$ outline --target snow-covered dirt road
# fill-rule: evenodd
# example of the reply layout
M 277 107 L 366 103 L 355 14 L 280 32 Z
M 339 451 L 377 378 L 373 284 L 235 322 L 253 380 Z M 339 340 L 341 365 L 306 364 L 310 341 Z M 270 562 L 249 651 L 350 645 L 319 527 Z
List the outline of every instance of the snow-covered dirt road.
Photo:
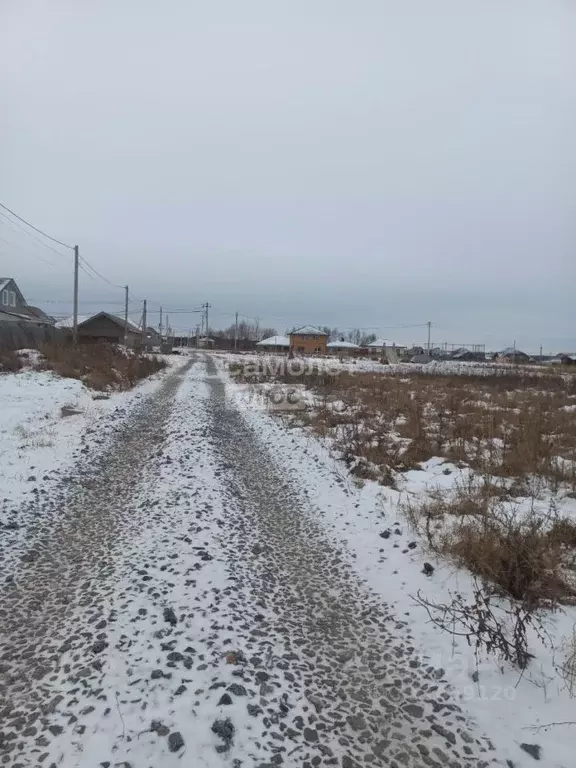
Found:
M 444 671 L 426 663 L 404 617 L 362 583 L 350 552 L 330 534 L 304 483 L 299 483 L 267 445 L 258 423 L 268 415 L 248 414 L 233 396 L 209 355 L 201 355 L 165 378 L 103 442 L 86 437 L 81 459 L 63 482 L 21 507 L 18 520 L 27 535 L 0 545 L 0 762 L 13 768 L 31 766 L 164 768 L 176 765 L 243 768 L 271 766 L 381 766 L 419 768 L 483 768 L 493 765 L 521 768 L 535 760 L 525 752 L 526 763 L 501 752 L 459 706 L 444 679 Z

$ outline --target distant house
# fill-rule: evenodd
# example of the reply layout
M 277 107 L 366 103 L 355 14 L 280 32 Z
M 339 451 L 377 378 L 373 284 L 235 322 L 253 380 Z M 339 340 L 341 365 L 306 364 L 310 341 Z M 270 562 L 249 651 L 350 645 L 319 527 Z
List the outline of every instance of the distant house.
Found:
M 508 347 L 498 353 L 495 358 L 496 362 L 511 364 L 526 364 L 532 361 L 532 358 L 526 353 L 513 347 Z
M 328 334 L 320 329 L 311 325 L 307 325 L 293 331 L 289 334 L 290 344 L 290 351 L 300 355 L 325 355 L 327 351 Z
M 561 353 L 553 358 L 551 362 L 555 364 L 568 365 L 576 365 L 576 353 Z
M 161 342 L 162 342 L 162 338 L 158 330 L 154 327 L 148 326 L 146 330 L 146 337 L 149 345 L 154 346 L 160 346 Z
M 455 350 L 451 353 L 450 359 L 457 361 L 464 362 L 485 362 L 485 354 L 482 352 L 475 352 L 463 347 Z
M 54 320 L 47 315 L 41 310 L 37 308 L 29 306 L 13 278 L 0 278 L 0 320 L 11 322 L 26 322 L 38 325 L 54 325 Z
M 405 345 L 398 345 L 388 340 L 379 338 L 374 341 L 362 347 L 362 352 L 374 358 L 382 359 L 390 363 L 398 363 L 400 358 L 406 356 L 407 348 Z
M 92 315 L 77 316 L 78 341 L 86 343 L 96 343 L 101 342 L 121 344 L 125 343 L 129 346 L 137 346 L 142 343 L 142 330 L 129 320 L 126 327 L 124 318 L 102 311 Z M 57 327 L 65 330 L 71 334 L 73 327 L 73 316 L 55 323 Z
M 358 354 L 360 350 L 360 346 L 342 339 L 340 340 L 327 343 L 327 353 L 342 356 L 353 356 Z
M 261 351 L 268 352 L 287 352 L 290 348 L 290 339 L 286 336 L 276 335 L 262 340 L 256 344 L 256 348 Z
M 363 352 L 371 356 L 376 357 L 381 356 L 383 350 L 389 342 L 385 339 L 381 338 L 377 338 L 377 339 L 362 347 Z

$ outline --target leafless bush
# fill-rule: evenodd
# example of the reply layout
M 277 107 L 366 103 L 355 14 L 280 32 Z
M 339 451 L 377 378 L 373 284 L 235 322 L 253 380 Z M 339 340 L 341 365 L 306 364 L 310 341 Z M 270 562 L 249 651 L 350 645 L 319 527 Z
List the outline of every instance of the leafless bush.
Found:
M 476 655 L 483 651 L 495 655 L 504 660 L 524 670 L 533 656 L 529 651 L 527 628 L 534 628 L 542 640 L 546 640 L 542 627 L 540 612 L 535 607 L 511 601 L 503 601 L 494 594 L 486 584 L 479 585 L 476 581 L 472 600 L 468 600 L 460 593 L 450 594 L 450 601 L 446 603 L 434 603 L 426 599 L 418 592 L 414 599 L 416 603 L 425 608 L 432 623 L 455 636 L 464 637 L 470 647 L 474 648 Z
M 563 679 L 570 696 L 576 695 L 576 625 L 574 625 L 571 636 L 567 640 L 560 649 L 565 655 L 563 660 L 556 668 L 562 679 Z
M 14 350 L 2 348 L 0 351 L 0 372 L 16 372 L 22 368 L 22 362 L 21 360 Z
M 159 357 L 128 351 L 111 344 L 89 344 L 74 346 L 70 344 L 47 344 L 42 347 L 41 351 L 44 357 L 42 365 L 44 370 L 51 370 L 63 377 L 79 379 L 87 386 L 96 390 L 122 390 L 129 389 L 140 380 L 166 367 L 166 362 Z
M 523 508 L 506 497 L 504 488 L 474 478 L 467 484 L 461 484 L 448 492 L 435 491 L 422 503 L 406 502 L 403 508 L 412 527 L 425 535 L 430 549 L 440 555 L 448 557 L 461 567 L 465 567 L 485 582 L 496 586 L 505 594 L 529 607 L 543 605 L 555 606 L 560 602 L 574 602 L 576 593 L 567 576 L 567 569 L 573 566 L 576 550 L 576 523 L 567 518 L 559 516 L 553 509 L 548 516 Z

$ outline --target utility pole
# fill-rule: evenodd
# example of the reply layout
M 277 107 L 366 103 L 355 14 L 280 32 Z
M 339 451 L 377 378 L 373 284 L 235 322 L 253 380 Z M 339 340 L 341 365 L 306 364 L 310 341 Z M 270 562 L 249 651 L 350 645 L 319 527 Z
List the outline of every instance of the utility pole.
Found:
M 235 352 L 237 350 L 238 342 L 238 312 L 236 312 L 235 315 L 235 331 L 234 344 L 234 348 Z
M 259 319 L 257 316 L 256 321 L 256 326 L 255 330 L 256 338 L 256 342 L 260 341 L 259 336 Z
M 74 247 L 74 285 L 73 308 L 73 344 L 77 346 L 78 336 L 78 287 L 79 265 L 79 249 L 76 244 Z
M 167 342 L 169 342 L 169 338 L 171 335 L 171 330 L 169 322 L 169 315 L 167 315 L 166 318 L 166 326 Z
M 147 331 L 147 301 L 145 298 L 143 301 L 142 331 L 142 344 L 145 348 L 146 345 Z
M 212 305 L 207 302 L 205 302 L 202 306 L 204 310 L 205 319 L 205 323 L 206 337 L 208 337 L 209 333 L 209 318 L 208 311 L 211 306 Z
M 196 327 L 196 348 L 200 347 L 199 346 L 200 327 L 200 324 L 197 324 Z
M 127 345 L 128 331 L 128 318 L 129 296 L 129 285 L 124 286 L 125 294 L 125 301 L 124 324 L 124 344 Z
M 160 306 L 159 319 L 159 333 L 161 338 L 162 338 L 163 324 L 162 326 L 163 314 L 163 310 L 162 306 Z
M 427 346 L 428 352 L 430 352 L 431 346 L 431 328 L 432 324 L 430 320 L 427 323 L 428 331 Z

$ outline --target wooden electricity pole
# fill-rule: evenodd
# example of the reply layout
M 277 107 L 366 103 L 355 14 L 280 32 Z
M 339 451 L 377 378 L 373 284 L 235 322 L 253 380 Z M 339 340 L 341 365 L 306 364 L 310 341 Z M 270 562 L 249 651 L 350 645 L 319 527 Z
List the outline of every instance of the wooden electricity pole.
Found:
M 124 286 L 125 294 L 125 302 L 124 325 L 124 344 L 127 345 L 128 333 L 128 318 L 129 296 L 129 285 Z
M 76 244 L 74 247 L 74 285 L 73 308 L 73 344 L 76 345 L 78 341 L 78 287 L 79 265 L 79 249 Z
M 145 298 L 143 301 L 142 331 L 142 344 L 145 348 L 146 345 L 147 333 L 147 301 Z

